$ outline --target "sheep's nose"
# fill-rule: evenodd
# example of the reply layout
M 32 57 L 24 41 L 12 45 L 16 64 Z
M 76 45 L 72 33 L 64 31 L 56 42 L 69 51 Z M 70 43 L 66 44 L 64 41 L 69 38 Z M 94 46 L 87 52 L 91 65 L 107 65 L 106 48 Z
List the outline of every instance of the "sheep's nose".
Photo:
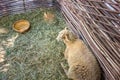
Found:
M 58 41 L 60 41 L 58 37 L 55 39 Z
M 61 36 L 57 36 L 56 40 L 58 41 L 62 41 Z

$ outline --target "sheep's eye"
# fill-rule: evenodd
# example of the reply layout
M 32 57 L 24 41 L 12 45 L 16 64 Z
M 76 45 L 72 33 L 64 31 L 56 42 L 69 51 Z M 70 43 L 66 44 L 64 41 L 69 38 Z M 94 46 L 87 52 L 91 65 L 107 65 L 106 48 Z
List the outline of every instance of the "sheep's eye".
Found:
M 62 39 L 65 39 L 65 36 L 62 36 Z

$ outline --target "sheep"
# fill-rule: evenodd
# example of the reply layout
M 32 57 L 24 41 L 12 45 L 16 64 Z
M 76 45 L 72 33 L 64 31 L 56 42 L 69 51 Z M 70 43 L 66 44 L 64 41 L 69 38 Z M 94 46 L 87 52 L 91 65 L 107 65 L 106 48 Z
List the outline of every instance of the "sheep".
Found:
M 64 54 L 65 58 L 67 61 L 69 68 L 66 75 L 67 75 L 68 78 L 75 80 L 100 80 L 101 76 L 101 72 L 100 67 L 95 57 L 89 49 L 81 39 L 80 39 L 74 34 L 69 30 L 66 27 L 64 30 L 60 31 L 56 39 L 59 41 L 63 41 L 65 43 L 66 47 Z
M 52 13 L 48 12 L 44 12 L 44 16 L 43 14 L 44 21 L 48 22 L 49 23 L 54 21 L 55 17 L 56 16 Z

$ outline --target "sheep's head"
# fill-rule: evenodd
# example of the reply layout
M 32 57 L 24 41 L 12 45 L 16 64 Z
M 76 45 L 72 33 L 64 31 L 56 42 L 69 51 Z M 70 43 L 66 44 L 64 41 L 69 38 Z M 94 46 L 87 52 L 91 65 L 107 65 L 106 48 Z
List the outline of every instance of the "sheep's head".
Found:
M 46 22 L 53 22 L 55 18 L 55 15 L 53 13 L 49 12 L 44 12 L 44 16 L 43 17 Z
M 78 37 L 71 32 L 71 31 L 66 28 L 61 31 L 59 33 L 56 39 L 59 41 L 70 42 L 71 42 L 75 41 Z

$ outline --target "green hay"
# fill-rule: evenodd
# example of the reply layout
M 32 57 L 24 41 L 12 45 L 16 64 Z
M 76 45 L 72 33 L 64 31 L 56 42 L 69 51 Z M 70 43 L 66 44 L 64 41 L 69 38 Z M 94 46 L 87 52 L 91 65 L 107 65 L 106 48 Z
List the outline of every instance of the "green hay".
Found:
M 43 14 L 44 10 L 42 9 L 38 9 L 30 12 L 19 14 L 3 17 L 1 18 L 0 23 L 0 27 L 3 27 L 9 29 L 9 33 L 0 35 L 0 42 L 17 34 L 16 33 L 12 28 L 12 24 L 17 20 L 22 19 L 26 19 L 31 22 L 31 27 L 29 31 L 23 34 L 19 34 L 19 37 L 16 39 L 14 47 L 12 47 L 8 48 L 4 46 L 4 50 L 5 49 L 7 53 L 6 58 L 7 63 L 11 64 L 10 65 L 9 68 L 7 72 L 1 72 L 0 75 L 0 80 L 68 80 L 64 73 L 60 63 L 64 61 L 63 55 L 64 49 L 65 48 L 63 43 L 61 42 L 57 42 L 56 39 L 58 32 L 65 27 L 65 23 L 59 11 L 54 11 L 56 18 L 54 22 L 50 24 L 44 22 L 43 18 Z

